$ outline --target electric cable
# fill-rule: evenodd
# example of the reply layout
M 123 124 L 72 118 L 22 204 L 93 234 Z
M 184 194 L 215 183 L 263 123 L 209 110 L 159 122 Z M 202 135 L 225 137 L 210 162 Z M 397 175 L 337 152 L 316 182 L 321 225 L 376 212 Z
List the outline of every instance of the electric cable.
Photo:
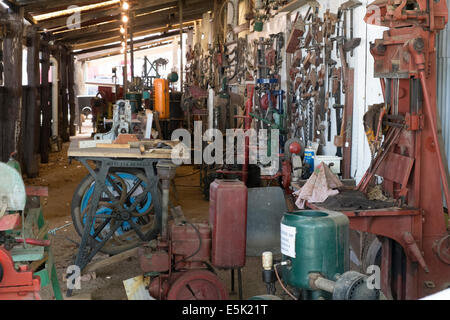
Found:
M 275 264 L 274 267 L 275 273 L 278 280 L 282 288 L 292 299 L 297 300 L 298 300 L 283 284 L 279 276 L 277 269 L 277 266 L 280 264 Z
M 195 256 L 201 251 L 202 245 L 202 241 L 201 234 L 197 227 L 193 224 L 191 222 L 185 221 L 184 222 L 184 223 L 190 225 L 195 231 L 198 237 L 199 241 L 199 246 L 197 250 L 191 255 L 187 257 L 186 257 L 179 261 L 174 265 L 174 270 L 178 264 L 182 262 L 184 262 L 191 258 Z
M 175 178 L 175 179 L 180 178 L 182 178 L 192 176 L 197 174 L 202 170 L 197 170 L 192 173 L 185 175 L 178 176 L 178 174 Z

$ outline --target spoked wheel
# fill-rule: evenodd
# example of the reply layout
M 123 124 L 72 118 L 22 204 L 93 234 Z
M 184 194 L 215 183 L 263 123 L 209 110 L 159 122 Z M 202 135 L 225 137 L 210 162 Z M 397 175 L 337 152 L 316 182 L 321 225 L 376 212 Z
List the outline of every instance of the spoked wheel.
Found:
M 94 218 L 94 222 L 90 232 L 90 241 L 102 242 L 113 227 L 117 229 L 111 238 L 106 242 L 101 251 L 108 254 L 114 255 L 139 246 L 144 241 L 155 239 L 159 231 L 158 213 L 155 212 L 154 197 L 160 197 L 160 191 L 156 196 L 149 192 L 149 182 L 144 174 L 138 170 L 117 170 L 109 173 L 105 185 L 114 197 L 112 200 L 105 191 L 101 195 Z M 75 192 L 72 202 L 72 217 L 75 229 L 81 237 L 82 236 L 88 213 L 90 209 L 95 186 L 95 179 L 89 174 L 82 181 Z M 120 202 L 120 212 L 113 204 L 113 200 Z
M 172 284 L 168 293 L 167 300 L 227 300 L 228 297 L 226 289 L 216 275 L 208 271 L 202 270 L 193 270 L 185 273 Z

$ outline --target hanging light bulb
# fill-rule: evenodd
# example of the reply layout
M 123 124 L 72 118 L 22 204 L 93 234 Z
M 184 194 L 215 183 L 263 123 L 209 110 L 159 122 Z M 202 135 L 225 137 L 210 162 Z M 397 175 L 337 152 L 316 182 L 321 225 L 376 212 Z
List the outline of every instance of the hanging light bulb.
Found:
M 121 54 L 124 54 L 125 53 L 125 49 L 123 47 L 120 51 Z
M 124 41 L 121 43 L 121 44 L 124 49 L 126 45 Z
M 122 18 L 122 22 L 126 24 L 127 23 L 129 19 L 127 15 L 123 15 Z
M 128 2 L 123 2 L 122 6 L 123 10 L 129 10 L 129 6 Z
M 122 25 L 120 28 L 120 33 L 123 34 L 124 34 L 126 30 L 125 29 Z

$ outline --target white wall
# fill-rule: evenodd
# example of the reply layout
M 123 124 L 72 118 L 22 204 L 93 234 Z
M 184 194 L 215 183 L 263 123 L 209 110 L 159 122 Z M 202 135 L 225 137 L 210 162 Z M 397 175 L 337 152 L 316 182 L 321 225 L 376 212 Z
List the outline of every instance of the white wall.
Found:
M 369 51 L 370 45 L 376 38 L 381 38 L 384 28 L 376 26 L 368 25 L 363 20 L 366 13 L 367 4 L 373 1 L 362 0 L 362 5 L 354 10 L 354 38 L 361 38 L 361 45 L 355 49 L 353 57 L 348 56 L 348 61 L 349 67 L 355 69 L 354 100 L 353 127 L 352 166 L 351 172 L 358 183 L 371 163 L 371 155 L 364 131 L 363 124 L 363 117 L 369 105 L 383 102 L 383 99 L 379 79 L 373 78 L 373 69 L 374 61 Z M 339 6 L 346 0 L 318 0 L 321 6 L 319 15 L 323 18 L 323 13 L 328 9 L 333 13 L 337 13 Z M 331 141 L 326 147 L 325 150 L 326 155 L 335 155 L 336 149 Z M 332 134 L 334 137 L 336 131 L 335 114 L 335 110 L 332 110 Z M 304 15 L 309 8 L 306 6 L 297 10 Z M 335 56 L 335 50 L 333 50 L 332 59 L 338 61 L 338 67 L 341 61 Z M 296 11 L 291 14 L 291 21 L 295 19 Z M 348 12 L 348 31 L 350 26 L 350 15 Z

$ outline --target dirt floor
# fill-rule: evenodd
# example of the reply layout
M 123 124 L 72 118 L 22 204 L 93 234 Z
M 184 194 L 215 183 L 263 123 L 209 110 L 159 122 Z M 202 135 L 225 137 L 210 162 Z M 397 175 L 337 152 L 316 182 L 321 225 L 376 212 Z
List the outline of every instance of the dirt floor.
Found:
M 42 186 L 47 186 L 49 191 L 49 197 L 41 199 L 45 218 L 51 229 L 62 227 L 72 222 L 70 209 L 73 194 L 79 183 L 89 172 L 79 163 L 75 161 L 69 164 L 67 156 L 69 143 L 65 143 L 61 152 L 50 154 L 50 163 L 41 165 L 39 178 L 32 179 L 25 179 L 25 185 Z M 142 274 L 138 265 L 137 259 L 133 257 L 123 262 L 97 271 L 94 277 L 86 276 L 82 278 L 82 289 L 74 291 L 74 295 L 81 297 L 90 294 L 93 300 L 127 300 L 126 293 L 122 281 Z M 199 184 L 199 174 L 189 175 L 194 172 L 192 167 L 180 167 L 177 171 L 177 176 L 187 176 L 176 178 L 176 182 L 180 204 L 186 217 L 193 222 L 199 222 L 208 221 L 209 203 L 204 200 Z M 64 279 L 67 267 L 73 264 L 78 248 L 80 238 L 72 225 L 68 225 L 50 236 L 54 258 L 62 291 L 65 293 L 67 288 Z M 248 257 L 246 266 L 243 270 L 243 298 L 247 299 L 253 296 L 265 294 L 265 288 L 261 278 L 261 259 Z M 217 270 L 218 275 L 230 291 L 230 272 Z M 43 294 L 44 299 L 53 299 L 52 294 L 46 290 Z M 85 133 L 73 139 L 89 139 L 89 134 Z M 100 253 L 92 261 L 104 259 L 108 256 Z M 283 296 L 281 288 L 277 285 L 277 294 Z M 238 299 L 237 294 L 232 294 L 229 299 Z

